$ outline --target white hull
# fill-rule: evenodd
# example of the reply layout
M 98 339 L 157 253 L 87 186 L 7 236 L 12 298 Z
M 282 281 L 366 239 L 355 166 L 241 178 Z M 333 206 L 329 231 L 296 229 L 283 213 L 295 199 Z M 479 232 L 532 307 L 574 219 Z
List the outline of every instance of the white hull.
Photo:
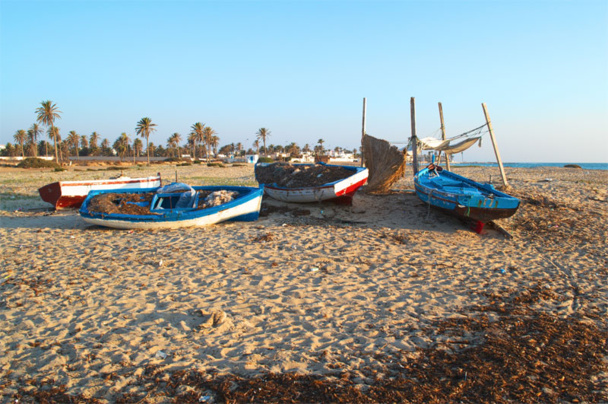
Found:
M 356 173 L 349 177 L 335 183 L 331 184 L 314 187 L 292 188 L 281 188 L 270 185 L 265 185 L 265 193 L 274 199 L 286 202 L 304 203 L 317 202 L 334 199 L 344 196 L 351 196 L 360 187 L 364 184 L 368 177 L 368 170 L 366 169 Z
M 260 210 L 262 199 L 261 194 L 260 196 L 237 206 L 216 212 L 212 214 L 190 219 L 178 220 L 156 221 L 145 221 L 144 217 L 142 221 L 105 219 L 87 217 L 83 216 L 84 221 L 91 224 L 119 229 L 172 229 L 190 227 L 197 227 L 210 225 L 225 221 L 255 212 Z
M 161 179 L 159 175 L 154 177 L 136 178 L 122 178 L 107 180 L 75 181 L 61 181 L 60 184 L 62 192 L 62 196 L 87 196 L 90 190 L 137 189 L 159 187 L 161 184 Z

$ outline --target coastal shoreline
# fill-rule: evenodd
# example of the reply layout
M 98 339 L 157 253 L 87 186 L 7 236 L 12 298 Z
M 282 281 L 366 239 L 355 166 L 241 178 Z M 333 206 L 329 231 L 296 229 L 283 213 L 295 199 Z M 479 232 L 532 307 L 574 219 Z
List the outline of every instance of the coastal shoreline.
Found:
M 608 238 L 608 172 L 561 168 L 506 168 L 511 193 L 523 201 L 515 216 L 497 222 L 507 235 L 489 227 L 479 236 L 457 219 L 428 208 L 415 197 L 411 175 L 399 180 L 388 195 L 357 193 L 351 207 L 323 204 L 295 205 L 265 199 L 261 220 L 249 223 L 230 222 L 203 228 L 157 231 L 120 231 L 85 225 L 75 210 L 52 212 L 36 193 L 39 187 L 58 180 L 107 178 L 112 172 L 75 167 L 66 172 L 0 168 L 0 257 L 4 264 L 0 286 L 0 372 L 2 400 L 48 394 L 50 387 L 64 386 L 61 394 L 109 403 L 130 396 L 150 402 L 170 402 L 174 398 L 226 400 L 245 400 L 246 386 L 274 386 L 274 394 L 309 379 L 307 386 L 341 386 L 344 402 L 362 400 L 366 394 L 376 402 L 401 400 L 386 393 L 396 390 L 396 380 L 406 380 L 426 358 L 448 362 L 462 355 L 473 355 L 482 365 L 466 380 L 483 380 L 483 371 L 492 369 L 493 362 L 481 354 L 484 344 L 516 341 L 544 373 L 556 373 L 567 365 L 544 357 L 542 334 L 526 339 L 522 322 L 537 334 L 555 322 L 575 340 L 585 337 L 597 363 L 587 358 L 592 368 L 578 370 L 588 381 L 549 379 L 536 383 L 542 402 L 568 398 L 558 385 L 568 386 L 572 398 L 590 402 L 608 399 L 605 343 L 608 320 L 608 264 L 605 242 Z M 132 178 L 160 173 L 167 182 L 175 179 L 195 185 L 211 184 L 254 185 L 253 167 L 160 166 L 124 169 Z M 458 174 L 499 186 L 497 168 L 455 167 Z M 435 394 L 453 394 L 445 400 L 477 400 L 446 385 Z M 413 400 L 432 397 L 432 391 L 416 390 L 408 384 Z M 521 386 L 534 374 L 522 367 Z M 465 379 L 444 369 L 446 380 Z M 551 345 L 551 349 L 568 349 L 565 342 Z M 526 396 L 511 396 L 510 401 L 526 401 Z M 221 384 L 229 380 L 234 389 Z

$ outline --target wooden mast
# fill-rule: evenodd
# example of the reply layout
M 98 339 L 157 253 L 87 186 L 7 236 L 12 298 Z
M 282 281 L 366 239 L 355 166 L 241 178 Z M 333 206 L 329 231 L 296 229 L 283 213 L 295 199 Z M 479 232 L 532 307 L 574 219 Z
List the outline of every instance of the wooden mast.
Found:
M 482 106 L 487 125 L 492 143 L 497 161 L 500 171 L 503 183 L 505 187 L 509 187 L 500 155 L 497 144 L 494 137 L 493 130 L 487 109 L 485 103 L 482 103 Z
M 411 140 L 413 155 L 413 165 L 414 175 L 418 174 L 418 166 L 417 147 L 418 149 L 416 132 L 415 113 L 415 98 L 411 96 L 411 103 L 410 101 L 411 109 Z
M 365 152 L 363 148 L 364 138 L 364 137 L 366 133 L 366 99 L 364 96 L 363 101 L 362 122 L 362 127 L 361 148 L 361 167 L 365 166 L 364 165 L 364 154 Z
M 442 106 L 441 102 L 438 103 L 440 119 L 442 136 L 442 140 L 445 140 L 446 138 L 445 128 L 444 121 Z M 448 171 L 451 171 L 450 162 L 450 160 L 451 154 L 444 152 L 444 154 L 446 161 L 446 167 Z M 438 165 L 440 162 L 440 157 L 439 160 Z

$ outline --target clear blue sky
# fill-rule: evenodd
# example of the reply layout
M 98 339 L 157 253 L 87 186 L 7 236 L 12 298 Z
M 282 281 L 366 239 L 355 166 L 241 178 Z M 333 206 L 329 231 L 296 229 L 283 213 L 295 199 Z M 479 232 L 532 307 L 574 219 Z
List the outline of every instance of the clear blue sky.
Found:
M 439 136 L 438 102 L 442 102 L 448 137 L 485 123 L 481 103 L 486 102 L 504 162 L 608 162 L 608 4 L 605 0 L 445 1 L 56 1 L 0 0 L 0 144 L 11 142 L 17 129 L 28 129 L 35 121 L 35 110 L 44 99 L 54 101 L 62 112 L 57 124 L 64 138 L 71 129 L 84 136 L 95 131 L 112 142 L 124 131 L 133 138 L 137 121 L 149 116 L 158 128 L 149 141 L 165 146 L 167 138 L 176 131 L 186 138 L 192 124 L 199 121 L 216 129 L 222 145 L 238 141 L 251 148 L 257 129 L 265 127 L 272 131 L 268 143 L 284 145 L 292 141 L 313 146 L 322 137 L 326 147 L 360 147 L 362 100 L 367 97 L 367 133 L 393 142 L 406 141 L 410 134 L 410 98 L 415 96 L 418 137 Z M 464 153 L 465 161 L 493 161 L 490 139 Z

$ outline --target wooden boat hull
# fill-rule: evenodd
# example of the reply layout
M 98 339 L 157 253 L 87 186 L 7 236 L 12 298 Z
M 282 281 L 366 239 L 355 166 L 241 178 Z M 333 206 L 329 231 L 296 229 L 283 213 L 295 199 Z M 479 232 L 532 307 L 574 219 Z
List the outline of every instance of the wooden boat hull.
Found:
M 433 171 L 427 167 L 419 172 L 414 178 L 414 182 L 417 195 L 424 202 L 434 207 L 451 214 L 482 223 L 486 223 L 496 219 L 507 218 L 516 213 L 520 203 L 519 199 L 499 191 L 489 184 L 482 184 L 448 171 Z
M 63 181 L 51 183 L 39 188 L 39 193 L 43 201 L 47 202 L 54 206 L 56 210 L 67 208 L 79 208 L 91 190 L 107 190 L 130 189 L 152 188 L 161 186 L 161 178 L 160 174 L 156 176 L 140 178 L 131 178 L 125 177 L 113 179 L 73 181 Z
M 317 186 L 292 188 L 280 187 L 275 184 L 264 184 L 265 193 L 274 199 L 286 202 L 299 203 L 308 203 L 326 201 L 330 201 L 341 204 L 352 204 L 352 199 L 357 190 L 366 183 L 369 173 L 368 168 L 349 166 L 327 165 L 328 166 L 341 167 L 352 171 L 353 175 L 341 180 Z M 294 164 L 297 166 L 301 164 Z
M 239 221 L 254 221 L 258 219 L 263 195 L 263 188 L 258 188 L 231 186 L 194 186 L 195 191 L 216 191 L 225 190 L 238 192 L 239 196 L 233 200 L 221 205 L 204 209 L 170 209 L 158 210 L 153 214 L 141 215 L 119 214 L 107 214 L 89 211 L 90 202 L 97 195 L 104 193 L 128 194 L 154 192 L 159 188 L 112 191 L 91 191 L 82 205 L 79 212 L 84 221 L 90 224 L 120 229 L 172 229 L 190 227 L 206 226 L 230 220 Z

